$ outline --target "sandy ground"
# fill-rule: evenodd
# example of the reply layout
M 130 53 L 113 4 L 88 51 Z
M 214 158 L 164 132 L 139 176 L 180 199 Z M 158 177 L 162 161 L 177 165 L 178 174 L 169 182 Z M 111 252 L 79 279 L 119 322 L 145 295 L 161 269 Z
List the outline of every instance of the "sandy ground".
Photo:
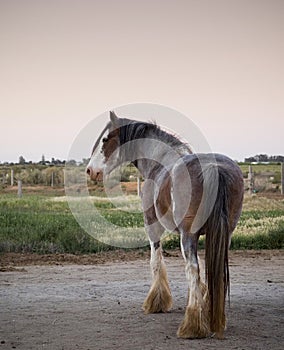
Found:
M 129 258 L 119 255 L 109 260 L 105 259 L 92 263 L 87 258 L 77 261 L 61 258 L 51 258 L 47 261 L 32 261 L 21 258 L 17 260 L 15 255 L 2 256 L 2 265 L 0 275 L 0 350 L 9 349 L 58 349 L 63 350 L 83 349 L 132 349 L 199 349 L 284 349 L 284 251 L 250 252 L 230 252 L 231 278 L 231 306 L 227 309 L 228 327 L 223 341 L 211 338 L 192 340 L 183 340 L 176 337 L 177 328 L 183 317 L 187 291 L 182 258 L 175 256 L 166 258 L 174 303 L 172 311 L 166 314 L 143 315 L 141 306 L 149 287 L 150 279 L 147 254 Z

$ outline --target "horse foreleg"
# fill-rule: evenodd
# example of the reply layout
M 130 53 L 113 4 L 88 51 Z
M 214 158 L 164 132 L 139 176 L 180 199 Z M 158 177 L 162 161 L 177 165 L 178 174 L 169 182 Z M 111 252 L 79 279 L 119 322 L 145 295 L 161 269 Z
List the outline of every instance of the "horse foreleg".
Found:
M 194 238 L 194 239 L 187 237 L 186 240 L 182 239 L 182 251 L 186 264 L 185 271 L 189 286 L 188 302 L 183 320 L 178 330 L 177 335 L 182 338 L 202 338 L 208 336 L 210 333 L 210 325 L 208 301 L 208 293 L 207 286 L 200 280 L 199 268 L 197 256 L 197 242 L 198 238 Z
M 152 284 L 148 294 L 145 300 L 143 305 L 143 309 L 146 313 L 150 313 L 167 312 L 172 306 L 172 299 L 171 292 L 169 286 L 166 268 L 165 265 L 162 253 L 162 249 L 160 241 L 153 243 L 151 241 L 151 259 L 150 263 L 152 275 Z

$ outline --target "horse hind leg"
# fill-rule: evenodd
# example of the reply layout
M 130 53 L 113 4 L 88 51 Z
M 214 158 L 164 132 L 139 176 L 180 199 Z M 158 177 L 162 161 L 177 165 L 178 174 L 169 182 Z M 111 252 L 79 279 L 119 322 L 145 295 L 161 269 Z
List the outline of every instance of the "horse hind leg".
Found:
M 210 323 L 208 299 L 208 290 L 206 285 L 201 281 L 197 256 L 197 245 L 198 237 L 194 236 L 182 236 L 181 242 L 183 255 L 186 263 L 185 271 L 189 286 L 188 299 L 184 318 L 180 325 L 177 333 L 178 337 L 185 338 L 202 338 L 207 337 L 210 333 Z
M 170 310 L 172 306 L 172 297 L 168 281 L 167 273 L 162 253 L 162 249 L 160 241 L 153 243 L 151 241 L 151 262 L 150 262 L 153 280 L 152 279 L 152 284 L 148 294 L 143 304 L 143 309 L 146 314 L 151 313 L 166 312 Z

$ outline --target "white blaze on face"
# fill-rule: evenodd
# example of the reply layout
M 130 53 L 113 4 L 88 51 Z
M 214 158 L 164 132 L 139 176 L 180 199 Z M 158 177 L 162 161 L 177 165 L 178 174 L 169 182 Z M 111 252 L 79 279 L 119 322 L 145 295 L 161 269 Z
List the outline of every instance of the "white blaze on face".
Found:
M 102 153 L 98 148 L 92 155 L 92 156 L 87 167 L 88 169 L 92 169 L 94 171 L 103 171 L 103 170 L 105 167 L 105 161 L 104 157 Z
M 103 173 L 105 169 L 106 165 L 105 159 L 104 155 L 102 151 L 103 143 L 103 138 L 107 136 L 108 131 L 107 129 L 103 135 L 101 135 L 100 140 L 96 148 L 93 153 L 89 162 L 87 166 L 87 173 L 90 175 L 91 179 L 95 180 L 98 174 Z

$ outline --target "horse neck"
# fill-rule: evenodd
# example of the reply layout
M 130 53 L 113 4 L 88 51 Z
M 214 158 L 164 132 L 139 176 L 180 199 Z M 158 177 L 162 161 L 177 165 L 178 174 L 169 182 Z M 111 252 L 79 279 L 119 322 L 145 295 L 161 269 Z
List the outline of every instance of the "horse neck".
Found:
M 177 161 L 185 155 L 190 153 L 187 147 L 183 146 L 175 147 L 164 143 L 157 139 L 147 139 L 143 140 L 139 140 L 138 147 L 134 150 L 135 156 L 136 161 L 137 159 L 136 165 L 139 171 L 145 179 L 150 178 L 157 169 L 161 167 L 166 168 L 169 172 L 174 165 L 175 165 Z

